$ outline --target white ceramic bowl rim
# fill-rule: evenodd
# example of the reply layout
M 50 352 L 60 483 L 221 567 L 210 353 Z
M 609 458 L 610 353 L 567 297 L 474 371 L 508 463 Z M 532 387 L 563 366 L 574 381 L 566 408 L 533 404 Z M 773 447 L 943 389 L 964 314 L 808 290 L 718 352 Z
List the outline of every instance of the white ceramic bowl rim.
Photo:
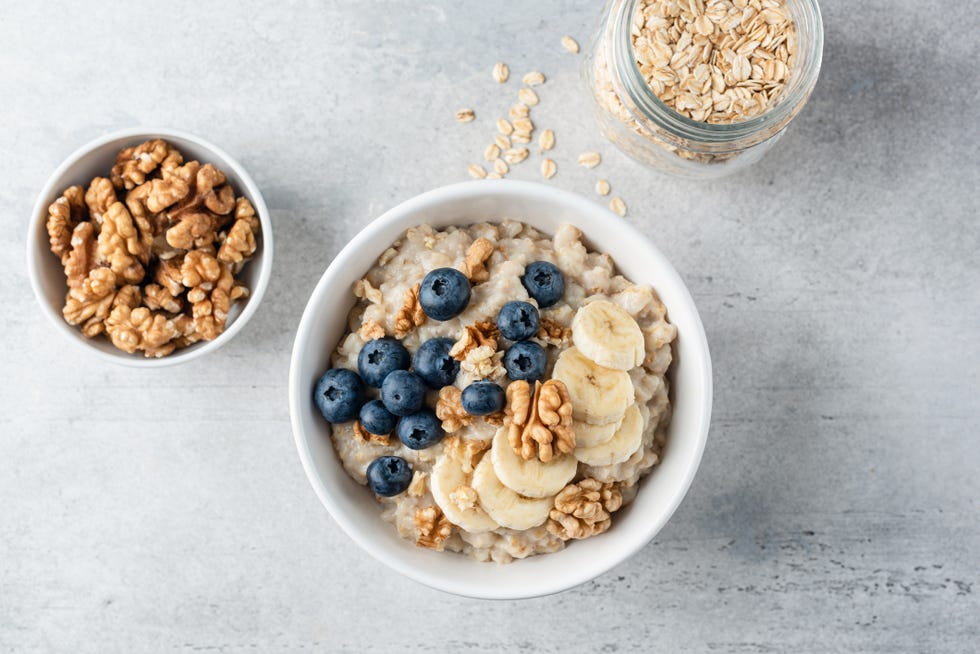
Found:
M 664 525 L 679 505 L 693 480 L 701 459 L 709 428 L 712 397 L 712 381 L 710 359 L 706 337 L 692 298 L 678 274 L 655 246 L 635 228 L 605 209 L 574 194 L 536 183 L 506 180 L 464 182 L 436 189 L 410 199 L 389 210 L 368 225 L 349 242 L 331 263 L 315 287 L 299 325 L 291 359 L 289 387 L 291 422 L 300 459 L 312 486 L 323 504 L 339 525 L 354 541 L 375 558 L 406 576 L 433 588 L 465 596 L 489 599 L 517 599 L 556 593 L 589 581 L 630 557 L 646 545 Z M 683 478 L 663 502 L 666 508 L 639 533 L 633 534 L 618 552 L 617 556 L 572 569 L 560 577 L 537 579 L 518 588 L 484 588 L 449 574 L 439 575 L 413 566 L 390 552 L 383 544 L 367 538 L 353 517 L 346 514 L 326 489 L 316 470 L 309 444 L 303 432 L 301 413 L 304 409 L 304 401 L 311 402 L 311 388 L 299 377 L 304 345 L 316 337 L 312 332 L 314 307 L 327 292 L 339 271 L 351 266 L 365 273 L 369 266 L 359 254 L 365 247 L 377 242 L 388 227 L 433 205 L 497 194 L 534 197 L 571 207 L 578 213 L 590 213 L 611 224 L 625 237 L 648 246 L 650 256 L 657 261 L 661 283 L 672 286 L 683 295 L 684 309 L 691 312 L 683 338 L 694 342 L 695 360 L 685 360 L 684 365 L 698 367 L 694 374 L 702 380 L 703 392 L 698 399 L 694 428 L 688 436 L 696 441 L 689 452 Z M 515 561 L 511 566 L 522 565 L 524 561 Z M 473 563 L 477 565 L 496 565 L 491 563 Z M 459 556 L 446 553 L 437 556 Z
M 134 367 L 164 367 L 192 360 L 217 350 L 237 334 L 255 313 L 265 293 L 271 274 L 274 248 L 271 222 L 266 205 L 257 185 L 241 164 L 226 152 L 209 141 L 187 132 L 168 128 L 150 128 L 138 127 L 115 131 L 88 142 L 77 149 L 50 175 L 33 206 L 27 239 L 27 265 L 32 288 L 43 312 L 61 333 L 67 336 L 71 342 L 104 361 Z M 44 225 L 48 206 L 63 189 L 59 187 L 67 171 L 92 152 L 115 140 L 147 138 L 181 139 L 213 153 L 216 158 L 215 165 L 234 172 L 245 188 L 237 190 L 249 197 L 262 225 L 261 262 L 252 261 L 249 265 L 260 265 L 250 296 L 241 313 L 231 320 L 224 331 L 213 341 L 199 343 L 163 358 L 148 358 L 138 354 L 130 355 L 122 351 L 105 351 L 93 346 L 78 329 L 66 323 L 60 311 L 56 310 L 45 297 L 37 271 L 39 266 L 50 266 L 52 262 L 39 260 L 39 249 L 48 250 L 39 246 L 39 240 L 48 237 Z

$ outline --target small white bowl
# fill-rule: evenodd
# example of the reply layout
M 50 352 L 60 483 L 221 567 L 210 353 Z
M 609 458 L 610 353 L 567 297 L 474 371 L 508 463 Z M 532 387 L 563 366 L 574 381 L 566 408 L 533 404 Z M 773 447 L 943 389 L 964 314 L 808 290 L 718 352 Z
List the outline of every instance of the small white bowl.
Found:
M 67 158 L 51 175 L 35 203 L 27 240 L 28 270 L 32 286 L 43 311 L 62 334 L 105 361 L 131 366 L 148 368 L 168 366 L 198 358 L 221 347 L 240 331 L 256 311 L 266 290 L 271 274 L 273 255 L 272 228 L 268 210 L 258 188 L 250 176 L 238 162 L 218 147 L 199 137 L 177 130 L 136 128 L 114 132 L 84 145 Z M 63 268 L 50 250 L 46 228 L 47 208 L 68 187 L 77 184 L 85 186 L 96 176 L 107 176 L 120 150 L 154 138 L 165 139 L 179 149 L 186 160 L 198 160 L 202 163 L 212 163 L 226 175 L 238 195 L 243 195 L 250 200 L 260 220 L 262 232 L 255 256 L 244 268 L 239 277 L 250 290 L 249 299 L 233 303 L 225 331 L 212 341 L 200 342 L 161 358 L 147 358 L 141 353 L 129 354 L 116 348 L 104 337 L 86 338 L 77 327 L 69 325 L 63 318 L 62 311 L 68 289 Z
M 708 347 L 703 327 L 691 296 L 674 268 L 649 240 L 624 220 L 585 198 L 540 184 L 507 180 L 466 182 L 430 191 L 396 206 L 368 225 L 333 260 L 313 292 L 299 326 L 292 353 L 289 390 L 291 419 L 299 456 L 316 493 L 336 521 L 363 549 L 399 572 L 426 585 L 460 595 L 492 599 L 526 598 L 558 592 L 588 581 L 630 557 L 650 541 L 668 520 L 689 488 L 701 458 L 710 422 L 712 379 Z M 518 219 L 552 235 L 563 222 L 578 226 L 590 248 L 611 254 L 620 272 L 637 283 L 650 283 L 657 291 L 679 333 L 672 373 L 673 417 L 662 462 L 642 481 L 635 501 L 615 516 L 612 528 L 602 536 L 570 543 L 564 551 L 536 556 L 504 565 L 481 563 L 459 554 L 425 550 L 399 537 L 392 525 L 383 521 L 373 495 L 346 474 L 332 446 L 328 426 L 313 403 L 313 388 L 320 375 L 330 366 L 330 355 L 347 326 L 346 316 L 353 304 L 352 285 L 406 229 L 425 222 L 437 228 L 485 221 L 498 222 L 504 218 Z

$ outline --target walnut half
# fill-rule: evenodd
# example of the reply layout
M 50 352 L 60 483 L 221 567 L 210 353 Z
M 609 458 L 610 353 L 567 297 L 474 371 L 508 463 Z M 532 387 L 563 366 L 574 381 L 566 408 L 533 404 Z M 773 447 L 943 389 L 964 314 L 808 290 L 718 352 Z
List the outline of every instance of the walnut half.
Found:
M 403 301 L 403 305 L 396 315 L 394 329 L 394 333 L 397 338 L 403 338 L 416 327 L 421 325 L 425 322 L 427 317 L 419 303 L 418 296 L 421 284 L 419 283 L 405 291 Z
M 566 486 L 555 498 L 555 507 L 551 510 L 547 527 L 548 531 L 563 540 L 588 538 L 606 531 L 611 524 L 611 514 L 622 506 L 622 495 L 617 483 L 602 483 L 591 477 Z
M 485 266 L 485 262 L 487 261 L 494 251 L 494 245 L 489 239 L 481 237 L 475 240 L 471 245 L 468 250 L 464 260 L 458 269 L 474 284 L 487 281 L 489 278 L 489 273 Z
M 414 522 L 417 534 L 417 545 L 442 552 L 445 540 L 451 535 L 452 525 L 438 506 L 431 506 L 417 509 L 414 515 Z
M 570 398 L 565 384 L 558 380 L 549 380 L 543 383 L 535 382 L 533 394 L 529 382 L 521 380 L 513 382 L 507 387 L 506 427 L 509 441 L 515 452 L 526 461 L 536 457 L 544 463 L 563 453 L 572 453 L 575 448 L 575 439 Z

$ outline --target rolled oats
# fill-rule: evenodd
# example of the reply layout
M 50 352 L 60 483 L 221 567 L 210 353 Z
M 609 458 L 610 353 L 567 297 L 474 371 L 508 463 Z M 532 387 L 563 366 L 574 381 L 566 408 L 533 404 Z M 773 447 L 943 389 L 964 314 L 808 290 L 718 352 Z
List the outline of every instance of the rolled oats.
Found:
M 503 84 L 509 79 L 509 68 L 506 63 L 498 62 L 493 69 L 493 77 L 496 82 Z
M 469 108 L 465 108 L 456 111 L 455 115 L 455 119 L 459 122 L 463 123 L 472 122 L 475 118 L 475 113 L 473 109 Z
M 540 172 L 545 179 L 550 179 L 555 176 L 557 169 L 556 163 L 551 158 L 546 158 L 541 161 Z
M 496 126 L 499 133 L 506 136 L 510 135 L 513 131 L 513 127 L 511 123 L 507 120 L 503 118 L 499 118 L 496 122 Z
M 488 145 L 484 152 L 484 159 L 488 162 L 492 162 L 498 160 L 500 156 L 501 152 L 501 147 L 495 143 L 491 143 L 493 144 Z
M 518 93 L 519 99 L 524 105 L 531 106 L 535 106 L 539 103 L 539 99 L 536 93 L 530 88 L 524 87 Z
M 577 161 L 579 165 L 581 165 L 591 169 L 597 167 L 601 162 L 601 155 L 597 152 L 584 152 L 579 156 Z
M 613 197 L 610 202 L 609 206 L 612 211 L 621 217 L 626 215 L 627 211 L 627 207 L 624 201 L 619 197 Z
M 561 42 L 562 46 L 568 51 L 574 54 L 579 53 L 580 49 L 578 42 L 575 39 L 568 35 L 562 36 Z
M 475 179 L 481 179 L 485 178 L 487 174 L 485 169 L 481 165 L 477 164 L 470 164 L 468 167 L 468 172 L 470 176 Z
M 547 151 L 553 149 L 555 142 L 555 136 L 553 130 L 549 129 L 545 129 L 539 137 L 539 146 L 542 151 Z
M 523 77 L 522 82 L 527 86 L 533 86 L 540 85 L 545 83 L 545 77 L 542 73 L 534 71 L 528 73 Z
M 608 181 L 604 179 L 601 179 L 597 181 L 595 188 L 597 194 L 601 196 L 606 196 L 610 193 L 611 189 L 610 185 Z

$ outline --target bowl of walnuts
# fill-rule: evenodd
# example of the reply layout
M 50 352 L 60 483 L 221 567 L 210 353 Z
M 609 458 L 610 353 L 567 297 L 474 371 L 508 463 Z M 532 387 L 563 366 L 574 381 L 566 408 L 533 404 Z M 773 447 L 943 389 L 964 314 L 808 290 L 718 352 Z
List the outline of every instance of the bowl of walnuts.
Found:
M 255 183 L 241 165 L 221 149 L 192 134 L 166 129 L 133 129 L 109 134 L 79 148 L 52 174 L 35 203 L 27 241 L 28 268 L 33 288 L 42 308 L 61 333 L 103 359 L 131 366 L 158 367 L 194 359 L 218 348 L 240 331 L 256 311 L 270 279 L 273 252 L 271 224 L 267 208 Z

